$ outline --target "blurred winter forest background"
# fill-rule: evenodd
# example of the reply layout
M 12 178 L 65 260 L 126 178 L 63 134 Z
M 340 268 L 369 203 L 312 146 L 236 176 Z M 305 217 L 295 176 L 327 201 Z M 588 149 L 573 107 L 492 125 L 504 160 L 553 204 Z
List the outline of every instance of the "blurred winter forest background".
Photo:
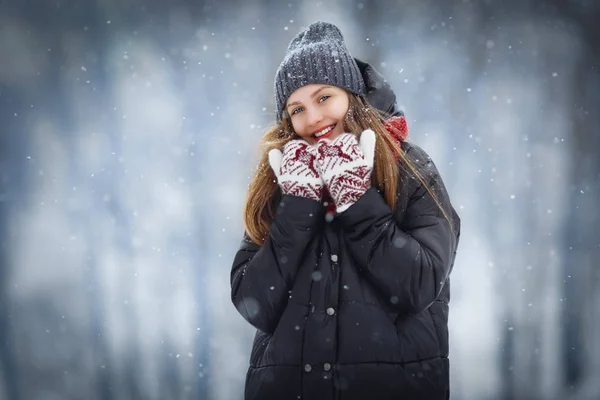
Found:
M 337 1 L 95 0 L 1 0 L 0 15 L 0 399 L 241 399 L 253 332 L 230 303 L 229 271 L 243 232 L 242 207 L 248 182 L 258 159 L 258 139 L 273 120 L 273 77 L 290 39 L 315 19 L 338 24 L 353 55 L 372 63 L 388 78 L 408 119 L 411 139 L 429 152 L 440 169 L 464 225 L 453 276 L 450 319 L 452 399 L 600 399 L 600 116 L 600 2 L 592 0 L 446 1 Z

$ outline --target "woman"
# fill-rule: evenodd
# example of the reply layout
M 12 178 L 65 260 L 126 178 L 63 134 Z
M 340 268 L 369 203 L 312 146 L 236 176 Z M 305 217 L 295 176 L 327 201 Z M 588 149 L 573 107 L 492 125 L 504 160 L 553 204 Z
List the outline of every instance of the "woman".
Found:
M 249 188 L 244 214 L 246 233 L 233 262 L 231 274 L 232 301 L 245 319 L 257 328 L 246 381 L 245 399 L 441 399 L 449 397 L 448 328 L 449 274 L 452 269 L 459 236 L 460 222 L 436 168 L 423 149 L 404 141 L 407 131 L 403 116 L 383 117 L 396 112 L 394 93 L 372 67 L 351 57 L 336 26 L 317 21 L 293 39 L 274 79 L 278 124 L 264 135 L 265 151 Z

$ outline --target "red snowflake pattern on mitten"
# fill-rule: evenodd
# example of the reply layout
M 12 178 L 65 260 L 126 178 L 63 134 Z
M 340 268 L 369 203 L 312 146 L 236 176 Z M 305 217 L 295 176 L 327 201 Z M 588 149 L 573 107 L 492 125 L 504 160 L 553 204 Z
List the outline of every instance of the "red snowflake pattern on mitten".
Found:
M 278 182 L 283 194 L 305 197 L 320 201 L 322 197 L 324 182 L 319 173 L 316 166 L 316 150 L 306 142 L 302 140 L 292 140 L 285 144 L 282 154 L 281 150 L 274 149 L 269 152 L 269 162 L 277 178 Z
M 374 131 L 367 130 L 362 133 L 360 143 L 354 134 L 348 133 L 343 133 L 332 141 L 325 139 L 319 141 L 316 145 L 317 156 L 316 161 L 319 171 L 334 201 L 338 213 L 343 212 L 356 202 L 370 187 L 375 141 Z

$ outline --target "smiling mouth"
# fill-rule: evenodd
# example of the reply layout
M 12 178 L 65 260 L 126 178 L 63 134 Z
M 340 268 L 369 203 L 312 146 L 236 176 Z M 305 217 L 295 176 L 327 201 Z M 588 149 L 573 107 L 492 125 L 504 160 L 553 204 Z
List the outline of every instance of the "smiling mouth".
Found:
M 337 124 L 334 124 L 312 135 L 313 138 L 318 139 L 324 138 L 330 135 L 332 131 L 333 131 Z

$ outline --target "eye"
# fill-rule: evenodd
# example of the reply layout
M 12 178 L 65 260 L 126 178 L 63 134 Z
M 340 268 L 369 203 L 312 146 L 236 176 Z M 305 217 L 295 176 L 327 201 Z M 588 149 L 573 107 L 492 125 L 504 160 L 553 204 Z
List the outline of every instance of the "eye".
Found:
M 293 109 L 291 113 L 289 114 L 292 115 L 293 115 L 303 110 L 303 108 L 302 107 L 298 107 L 294 109 Z
M 326 95 L 324 95 L 320 97 L 319 100 L 320 103 L 325 101 L 326 100 L 332 96 Z

